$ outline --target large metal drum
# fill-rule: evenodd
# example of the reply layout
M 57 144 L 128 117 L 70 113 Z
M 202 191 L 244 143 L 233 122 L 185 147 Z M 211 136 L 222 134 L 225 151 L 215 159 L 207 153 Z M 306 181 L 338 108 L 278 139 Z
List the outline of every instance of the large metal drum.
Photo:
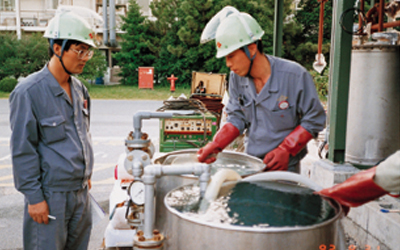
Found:
M 339 237 L 339 219 L 342 215 L 341 207 L 335 201 L 327 202 L 319 196 L 312 194 L 312 190 L 305 188 L 298 193 L 292 194 L 292 190 L 297 190 L 299 186 L 287 183 L 278 183 L 279 187 L 259 192 L 252 187 L 243 190 L 238 187 L 236 193 L 232 192 L 227 200 L 228 212 L 235 214 L 243 214 L 239 221 L 234 223 L 218 223 L 219 219 L 204 219 L 200 216 L 193 216 L 193 213 L 186 213 L 182 207 L 177 208 L 176 197 L 182 197 L 175 192 L 185 192 L 186 188 L 190 190 L 190 185 L 177 188 L 167 194 L 165 201 L 168 211 L 167 218 L 168 222 L 165 233 L 167 239 L 164 245 L 167 250 L 225 250 L 262 249 L 323 249 L 328 249 L 333 246 L 337 249 L 344 249 L 343 239 Z M 325 214 L 317 219 L 309 215 L 315 212 Z M 263 218 L 259 218 L 261 223 L 250 224 L 258 219 L 257 214 L 262 214 Z M 245 183 L 240 181 L 236 186 Z M 270 224 L 263 224 L 266 220 Z M 255 215 L 256 219 L 250 218 Z M 216 206 L 210 208 L 208 212 Z M 285 186 L 293 186 L 288 188 Z
M 379 161 L 393 153 L 400 148 L 400 85 L 399 81 L 400 77 L 400 60 L 399 47 L 394 45 L 361 45 L 357 46 L 353 46 L 352 55 L 350 83 L 347 124 L 346 149 L 346 161 L 358 165 L 373 166 Z
M 261 159 L 242 153 L 230 151 L 224 151 L 219 153 L 215 162 L 211 164 L 211 174 L 213 174 L 220 168 L 227 168 L 232 169 L 239 173 L 242 177 L 259 172 L 266 166 Z M 166 215 L 167 213 L 163 200 L 167 193 L 177 187 L 184 185 L 192 184 L 198 181 L 198 177 L 191 175 L 183 175 L 179 176 L 164 176 L 157 180 L 156 187 L 156 223 L 155 228 L 159 229 L 163 233 L 167 223 Z M 197 159 L 197 149 L 187 149 L 189 150 L 184 150 L 172 152 L 154 160 L 155 164 L 167 165 L 186 164 L 198 162 Z

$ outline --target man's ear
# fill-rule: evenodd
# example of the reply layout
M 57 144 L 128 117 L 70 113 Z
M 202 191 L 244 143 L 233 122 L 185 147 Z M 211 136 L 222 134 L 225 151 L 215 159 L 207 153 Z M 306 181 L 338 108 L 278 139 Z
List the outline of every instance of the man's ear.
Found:
M 53 45 L 53 51 L 55 55 L 60 56 L 61 54 L 61 46 L 59 44 L 55 43 Z
M 257 44 L 255 43 L 251 43 L 253 44 L 249 44 L 248 47 L 251 57 L 252 56 L 256 55 L 254 54 L 257 53 L 258 49 L 257 48 Z

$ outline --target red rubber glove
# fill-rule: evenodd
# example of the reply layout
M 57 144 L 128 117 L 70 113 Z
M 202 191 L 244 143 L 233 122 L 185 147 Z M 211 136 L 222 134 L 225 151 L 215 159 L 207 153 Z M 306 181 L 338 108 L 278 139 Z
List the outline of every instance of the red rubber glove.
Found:
M 332 198 L 339 202 L 342 205 L 349 207 L 356 207 L 368 202 L 376 199 L 384 195 L 390 193 L 385 190 L 376 184 L 373 179 L 376 171 L 376 166 L 367 170 L 362 171 L 352 176 L 342 183 L 336 185 L 332 187 L 324 189 L 315 193 L 325 197 Z
M 288 165 L 290 153 L 285 150 L 285 149 L 279 146 L 265 155 L 263 162 L 266 164 L 266 169 L 265 167 L 264 171 L 285 171 L 288 169 Z
M 199 161 L 199 162 L 203 162 L 209 164 L 215 161 L 216 159 L 216 155 L 220 152 L 227 146 L 237 137 L 239 136 L 240 132 L 235 126 L 230 123 L 226 123 L 218 132 L 215 136 L 212 142 L 209 143 L 198 151 L 197 153 L 197 157 Z
M 290 133 L 278 147 L 266 154 L 263 161 L 266 165 L 265 171 L 275 171 L 279 170 L 282 171 L 286 171 L 288 168 L 289 157 L 290 155 L 294 156 L 298 154 L 307 144 L 313 137 L 306 129 L 299 125 Z

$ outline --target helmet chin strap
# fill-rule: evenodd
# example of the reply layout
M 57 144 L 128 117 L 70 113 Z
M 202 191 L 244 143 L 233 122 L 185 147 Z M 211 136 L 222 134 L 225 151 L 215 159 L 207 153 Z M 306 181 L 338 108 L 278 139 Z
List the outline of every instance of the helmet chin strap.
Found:
M 65 72 L 70 75 L 72 74 L 71 72 L 67 70 L 63 62 L 62 57 L 65 47 L 66 43 L 67 43 L 68 39 L 63 40 L 61 50 L 60 56 L 57 55 L 54 51 L 53 47 L 54 43 L 54 39 L 50 39 L 50 44 L 51 50 L 52 50 L 54 55 L 57 57 L 58 57 Z
M 253 62 L 255 58 L 257 53 L 254 54 L 254 56 L 251 56 L 250 52 L 248 48 L 248 45 L 247 45 L 243 47 L 245 53 L 250 61 L 250 64 L 249 69 L 246 75 L 246 77 L 251 77 L 250 73 L 252 68 Z M 257 41 L 256 44 L 258 43 Z

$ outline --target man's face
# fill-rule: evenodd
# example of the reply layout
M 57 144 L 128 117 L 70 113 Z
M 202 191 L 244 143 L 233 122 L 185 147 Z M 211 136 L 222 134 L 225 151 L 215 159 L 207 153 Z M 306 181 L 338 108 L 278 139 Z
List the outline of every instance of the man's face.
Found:
M 250 61 L 243 50 L 239 49 L 229 54 L 225 57 L 227 67 L 229 67 L 231 71 L 235 73 L 240 76 L 246 76 L 248 72 L 250 65 Z
M 78 74 L 82 73 L 83 70 L 86 63 L 91 57 L 86 54 L 86 53 L 90 48 L 90 46 L 82 43 L 77 45 L 73 44 L 70 46 L 69 50 L 64 52 L 62 57 L 64 64 L 68 71 L 69 71 L 73 74 Z

